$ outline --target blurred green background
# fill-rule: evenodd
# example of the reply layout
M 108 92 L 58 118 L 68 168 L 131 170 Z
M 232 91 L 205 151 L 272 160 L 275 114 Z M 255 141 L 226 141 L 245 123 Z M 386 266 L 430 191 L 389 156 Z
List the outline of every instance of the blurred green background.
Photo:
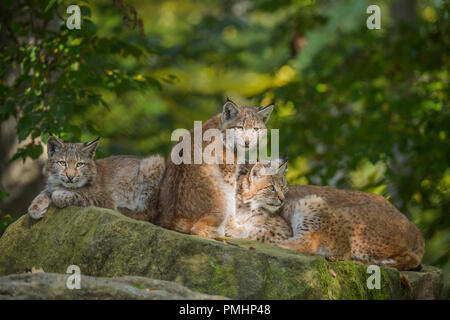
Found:
M 291 184 L 314 184 L 356 189 L 382 194 L 419 226 L 426 240 L 426 252 L 423 263 L 442 267 L 448 284 L 450 276 L 450 122 L 449 101 L 450 3 L 442 0 L 398 0 L 386 1 L 343 0 L 337 1 L 281 0 L 235 1 L 230 0 L 190 1 L 122 0 L 76 1 L 81 7 L 82 21 L 81 30 L 68 30 L 65 23 L 69 1 L 24 1 L 2 0 L 0 18 L 0 120 L 2 125 L 0 150 L 2 183 L 0 191 L 0 229 L 22 214 L 36 192 L 19 197 L 9 182 L 13 163 L 20 177 L 21 165 L 40 157 L 43 150 L 41 144 L 52 132 L 69 141 L 84 141 L 102 136 L 98 157 L 121 153 L 143 155 L 162 153 L 167 157 L 171 147 L 170 134 L 176 128 L 192 128 L 194 120 L 206 120 L 219 111 L 227 96 L 242 104 L 263 105 L 273 101 L 276 107 L 269 123 L 269 128 L 280 128 L 281 149 L 289 148 L 290 168 L 288 177 Z M 368 30 L 366 7 L 376 3 L 381 9 L 381 30 Z M 40 176 L 19 190 L 32 190 L 43 184 Z M 14 135 L 6 130 L 12 127 Z

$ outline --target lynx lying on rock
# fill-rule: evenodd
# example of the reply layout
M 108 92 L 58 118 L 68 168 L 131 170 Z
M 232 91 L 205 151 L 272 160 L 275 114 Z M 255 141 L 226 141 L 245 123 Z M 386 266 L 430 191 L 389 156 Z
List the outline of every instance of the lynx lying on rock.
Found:
M 116 210 L 130 217 L 141 220 L 152 220 L 156 214 L 156 207 L 159 184 L 165 169 L 165 163 L 163 158 L 157 155 L 142 159 L 138 157 L 121 155 L 94 160 L 95 151 L 99 140 L 86 143 L 66 143 L 52 136 L 47 141 L 48 159 L 45 170 L 48 177 L 46 189 L 39 194 L 32 202 L 29 208 L 29 215 L 36 220 L 42 218 L 51 203 L 60 208 L 72 205 L 79 206 L 86 206 L 93 205 Z
M 424 253 L 424 241 L 422 235 L 415 225 L 410 221 L 384 198 L 375 194 L 349 190 L 341 190 L 329 187 L 293 185 L 288 187 L 285 177 L 286 162 L 274 176 L 261 174 L 265 168 L 258 162 L 251 170 L 242 165 L 238 181 L 236 214 L 231 217 L 227 226 L 226 234 L 231 237 L 249 239 L 264 242 L 300 252 L 344 260 L 352 260 L 363 263 L 394 267 L 400 270 L 415 269 L 420 263 Z M 274 217 L 274 211 L 280 216 Z
M 280 212 L 281 216 L 292 225 L 294 237 L 279 244 L 279 246 L 305 253 L 316 254 L 345 260 L 349 259 L 363 263 L 394 267 L 400 270 L 415 269 L 420 263 L 424 253 L 424 241 L 421 233 L 416 226 L 383 197 L 375 194 L 349 190 L 341 190 L 329 187 L 309 186 L 298 186 L 289 186 L 289 190 L 285 197 L 285 202 Z

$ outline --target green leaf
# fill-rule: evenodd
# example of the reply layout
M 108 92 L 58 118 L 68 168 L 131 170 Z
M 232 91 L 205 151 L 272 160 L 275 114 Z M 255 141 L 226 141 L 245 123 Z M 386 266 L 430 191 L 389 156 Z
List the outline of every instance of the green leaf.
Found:
M 55 4 L 56 0 L 50 0 L 45 9 L 44 12 L 46 12 Z
M 34 144 L 30 146 L 27 151 L 28 155 L 33 159 L 36 159 L 42 154 L 43 150 L 42 145 L 38 144 L 39 145 L 34 145 Z
M 17 127 L 19 141 L 22 141 L 26 139 L 34 128 L 35 128 L 41 119 L 41 113 L 35 112 L 30 112 L 26 114 L 19 120 Z
M 91 17 L 91 11 L 89 7 L 85 6 L 80 6 L 80 9 L 82 16 Z
M 87 19 L 83 19 L 83 23 L 84 27 L 87 31 L 89 33 L 93 35 L 97 32 L 97 27 L 95 23 L 91 20 Z

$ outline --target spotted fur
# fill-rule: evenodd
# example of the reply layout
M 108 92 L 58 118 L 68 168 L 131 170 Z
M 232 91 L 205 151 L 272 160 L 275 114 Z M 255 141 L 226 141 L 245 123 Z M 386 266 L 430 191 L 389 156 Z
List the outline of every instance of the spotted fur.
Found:
M 170 229 L 185 233 L 195 234 L 204 237 L 212 237 L 223 236 L 228 219 L 235 213 L 236 174 L 237 174 L 236 148 L 229 144 L 229 140 L 225 139 L 227 132 L 236 138 L 236 142 L 240 147 L 251 148 L 257 141 L 257 130 L 266 128 L 265 123 L 268 119 L 273 108 L 272 105 L 260 108 L 240 106 L 228 100 L 224 105 L 222 112 L 205 122 L 202 127 L 203 134 L 209 129 L 218 129 L 222 134 L 222 139 L 201 142 L 204 151 L 210 144 L 222 154 L 223 164 L 214 163 L 210 164 L 204 162 L 200 164 L 175 164 L 169 159 L 166 172 L 162 180 L 158 206 L 159 215 L 157 219 L 157 224 Z M 191 151 L 191 158 L 194 159 L 194 152 L 201 152 L 194 148 L 194 139 L 191 139 L 192 146 Z M 226 163 L 226 154 L 232 155 L 231 163 Z M 194 128 L 189 133 L 193 136 Z
M 379 195 L 350 190 L 341 190 L 329 187 L 309 186 L 290 186 L 285 198 L 285 202 L 280 212 L 281 216 L 292 225 L 294 236 L 278 245 L 304 253 L 315 254 L 346 260 L 352 260 L 367 264 L 373 264 L 392 267 L 402 270 L 413 269 L 419 265 L 424 253 L 424 241 L 422 235 L 415 225 L 385 199 Z
M 282 205 L 284 200 L 284 195 L 287 191 L 288 186 L 285 176 L 285 171 L 288 165 L 284 164 L 273 174 L 268 174 L 264 166 L 259 162 L 252 167 L 247 165 L 240 167 L 240 171 L 238 177 L 238 185 L 236 193 L 236 211 L 229 221 L 226 230 L 226 235 L 235 238 L 244 238 L 270 244 L 274 244 L 287 239 L 292 236 L 292 230 L 288 223 L 276 213 Z
M 159 184 L 165 169 L 165 163 L 163 158 L 157 155 L 142 159 L 134 156 L 113 156 L 97 160 L 94 160 L 95 151 L 98 144 L 98 140 L 86 143 L 66 143 L 53 136 L 48 139 L 47 145 L 48 153 L 48 159 L 45 169 L 47 177 L 47 186 L 32 202 L 28 211 L 32 218 L 41 219 L 51 203 L 60 208 L 72 205 L 79 206 L 87 206 L 92 205 L 117 210 L 128 216 L 141 220 L 153 220 L 156 214 L 157 196 L 159 188 Z

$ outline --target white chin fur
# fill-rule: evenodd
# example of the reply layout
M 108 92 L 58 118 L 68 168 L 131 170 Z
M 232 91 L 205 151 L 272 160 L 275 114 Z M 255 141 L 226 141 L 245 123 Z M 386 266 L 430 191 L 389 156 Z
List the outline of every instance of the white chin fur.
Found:
M 72 182 L 61 182 L 63 186 L 67 188 L 72 189 L 83 187 L 86 183 L 88 181 L 82 180 L 74 183 Z
M 281 205 L 281 204 L 277 206 L 273 205 L 271 205 L 264 203 L 251 203 L 250 208 L 251 206 L 251 210 L 255 210 L 259 208 L 262 208 L 270 213 L 275 213 L 280 209 Z
M 80 187 L 78 185 L 78 183 L 69 183 L 63 182 L 62 185 L 67 188 L 76 188 Z
M 275 213 L 279 210 L 281 206 L 272 206 L 267 205 L 263 207 L 265 208 L 264 209 L 271 213 Z

